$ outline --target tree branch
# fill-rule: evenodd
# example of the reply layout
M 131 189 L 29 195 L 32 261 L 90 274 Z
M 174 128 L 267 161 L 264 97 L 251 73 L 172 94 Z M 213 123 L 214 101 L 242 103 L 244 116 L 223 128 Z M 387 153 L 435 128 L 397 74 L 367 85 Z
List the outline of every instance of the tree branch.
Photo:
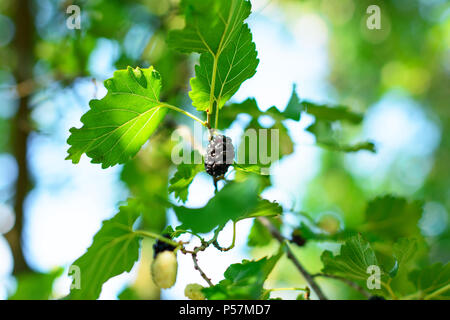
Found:
M 304 268 L 300 262 L 295 256 L 288 244 L 286 247 L 287 253 L 288 258 L 293 262 L 296 267 L 305 279 L 310 287 L 316 294 L 320 300 L 328 300 L 324 294 L 321 289 L 316 282 L 311 274 Z M 285 243 L 287 239 L 283 236 L 281 234 L 272 224 L 268 219 L 263 217 L 259 217 L 258 220 L 269 230 L 273 237 L 281 243 Z
M 194 264 L 194 269 L 198 271 L 205 281 L 207 282 L 209 286 L 213 286 L 213 283 L 212 283 L 210 278 L 207 277 L 203 270 L 199 267 L 197 257 L 197 253 L 194 253 L 193 252 L 192 257 Z
M 23 251 L 23 237 L 22 233 L 24 222 L 23 223 L 24 211 L 24 201 L 31 185 L 28 168 L 27 156 L 28 150 L 27 146 L 30 129 L 30 120 L 29 95 L 24 95 L 19 97 L 19 106 L 18 111 L 13 120 L 12 135 L 14 137 L 13 152 L 18 165 L 18 175 L 15 190 L 14 204 L 15 218 L 15 226 L 4 236 L 10 245 L 14 261 L 13 275 L 31 271 L 25 259 Z M 22 83 L 32 78 L 33 58 L 33 44 L 34 28 L 33 23 L 34 19 L 31 15 L 30 1 L 24 0 L 16 1 L 14 24 L 15 22 L 16 32 L 14 43 L 13 43 L 18 62 L 20 62 L 14 71 L 14 75 L 18 83 Z

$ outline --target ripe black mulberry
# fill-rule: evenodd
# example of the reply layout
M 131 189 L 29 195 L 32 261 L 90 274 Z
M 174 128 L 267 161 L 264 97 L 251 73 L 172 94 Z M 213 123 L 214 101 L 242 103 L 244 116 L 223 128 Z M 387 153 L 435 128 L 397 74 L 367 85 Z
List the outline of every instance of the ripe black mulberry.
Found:
M 223 135 L 216 135 L 211 139 L 207 149 L 205 160 L 205 169 L 208 174 L 214 177 L 218 177 L 226 173 L 229 167 L 234 161 L 234 148 L 232 142 L 230 138 Z

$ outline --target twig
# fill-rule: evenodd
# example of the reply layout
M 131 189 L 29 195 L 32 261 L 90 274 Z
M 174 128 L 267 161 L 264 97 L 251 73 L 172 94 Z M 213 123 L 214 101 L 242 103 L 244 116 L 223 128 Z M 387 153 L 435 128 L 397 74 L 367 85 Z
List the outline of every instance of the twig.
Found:
M 213 286 L 213 283 L 212 283 L 210 278 L 207 277 L 203 270 L 199 267 L 197 257 L 197 253 L 192 253 L 192 257 L 194 264 L 194 269 L 198 271 L 203 278 L 208 284 L 209 286 Z
M 311 288 L 316 294 L 320 300 L 328 300 L 310 273 L 306 270 L 295 256 L 288 244 L 287 243 L 286 249 L 287 253 L 287 257 L 291 260 L 302 275 L 305 279 Z M 285 243 L 287 239 L 280 234 L 280 233 L 272 224 L 268 219 L 263 217 L 259 217 L 258 220 L 269 230 L 273 237 L 281 243 Z
M 320 274 L 315 274 L 311 276 L 314 277 L 322 277 L 340 280 L 341 281 L 345 283 L 352 288 L 356 290 L 366 297 L 369 298 L 371 295 L 362 287 L 355 282 L 352 281 L 343 277 L 338 276 L 334 275 L 326 274 L 318 273 Z

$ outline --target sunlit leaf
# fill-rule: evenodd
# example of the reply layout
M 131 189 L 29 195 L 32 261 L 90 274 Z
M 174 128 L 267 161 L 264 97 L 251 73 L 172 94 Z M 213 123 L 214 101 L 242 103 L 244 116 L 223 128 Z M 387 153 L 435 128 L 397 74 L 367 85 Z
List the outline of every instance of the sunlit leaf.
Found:
M 200 64 L 195 67 L 196 77 L 190 80 L 192 90 L 189 94 L 195 107 L 199 110 L 205 110 L 209 108 L 210 104 L 210 96 L 212 89 L 212 77 L 214 70 L 214 63 L 217 63 L 216 70 L 216 76 L 214 80 L 214 91 L 213 96 L 220 109 L 234 95 L 244 81 L 252 77 L 256 72 L 256 68 L 259 62 L 257 58 L 257 54 L 250 30 L 246 24 L 241 29 L 234 40 L 231 41 L 217 59 L 209 53 L 202 54 L 200 58 Z
M 155 130 L 166 114 L 167 110 L 159 100 L 159 95 L 161 87 L 161 79 L 159 73 L 151 67 L 147 69 L 134 68 L 130 67 L 126 70 L 119 70 L 114 73 L 114 77 L 105 81 L 105 86 L 109 92 L 102 100 L 90 100 L 90 110 L 81 117 L 83 125 L 80 129 L 72 128 L 68 142 L 71 146 L 68 151 L 69 155 L 66 159 L 70 160 L 74 163 L 78 163 L 83 152 L 91 158 L 93 163 L 101 163 L 103 168 L 107 168 L 116 164 L 123 163 L 136 154 L 141 147 Z
M 183 2 L 186 19 L 185 29 L 172 31 L 169 36 L 169 46 L 184 52 L 196 52 L 201 53 L 200 64 L 195 67 L 196 77 L 191 80 L 192 90 L 189 94 L 195 107 L 199 110 L 206 110 L 212 108 L 213 101 L 221 108 L 234 94 L 243 82 L 254 75 L 259 62 L 251 33 L 247 25 L 242 22 L 250 15 L 251 5 L 248 0 L 207 0 L 201 1 L 187 0 Z

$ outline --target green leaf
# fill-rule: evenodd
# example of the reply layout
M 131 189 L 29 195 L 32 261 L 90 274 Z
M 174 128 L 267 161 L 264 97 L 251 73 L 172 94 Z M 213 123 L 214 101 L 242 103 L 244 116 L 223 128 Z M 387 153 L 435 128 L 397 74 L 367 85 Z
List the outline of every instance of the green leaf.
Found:
M 124 272 L 129 272 L 139 257 L 139 237 L 131 230 L 140 213 L 127 206 L 122 206 L 117 214 L 112 218 L 103 222 L 102 227 L 94 237 L 92 245 L 88 248 L 87 252 L 75 261 L 73 265 L 79 267 L 79 274 L 76 272 L 72 274 L 75 284 L 77 281 L 77 273 L 80 277 L 79 281 L 80 289 L 75 288 L 71 290 L 69 298 L 77 300 L 81 299 L 85 300 L 98 299 L 103 285 L 107 280 Z
M 246 114 L 250 116 L 256 121 L 261 116 L 270 116 L 276 122 L 280 122 L 289 119 L 296 121 L 300 120 L 301 113 L 304 109 L 296 92 L 296 86 L 294 85 L 291 97 L 284 111 L 280 112 L 274 105 L 264 112 L 259 109 L 256 100 L 253 98 L 249 98 L 240 103 L 235 103 L 225 106 L 220 113 L 220 118 L 219 129 L 225 129 L 229 127 L 239 114 Z
M 301 103 L 299 98 L 296 92 L 296 85 L 294 85 L 293 88 L 292 94 L 287 106 L 283 112 L 282 113 L 283 116 L 289 119 L 296 121 L 300 121 L 301 113 L 304 109 L 304 105 Z
M 173 206 L 178 219 L 182 224 L 180 228 L 186 230 L 190 230 L 196 233 L 207 233 L 219 226 L 225 225 L 230 220 L 236 221 L 250 213 L 254 210 L 258 203 L 258 182 L 255 178 L 251 178 L 241 183 L 231 182 L 224 186 L 204 207 L 192 209 L 181 206 Z
M 441 263 L 437 263 L 430 266 L 426 267 L 419 271 L 415 271 L 410 274 L 409 278 L 415 285 L 420 294 L 420 298 L 427 299 L 439 299 L 446 300 L 450 299 L 450 266 L 449 262 L 444 265 Z
M 251 3 L 247 0 L 204 0 L 200 1 L 194 0 L 184 0 L 182 3 L 186 20 L 186 27 L 182 30 L 174 30 L 169 33 L 168 43 L 173 48 L 183 52 L 196 52 L 200 53 L 212 51 L 215 55 L 237 35 L 245 19 L 249 16 L 251 9 Z
M 254 219 L 254 221 L 249 234 L 247 244 L 250 247 L 262 247 L 267 245 L 274 239 L 270 232 L 258 219 Z M 274 218 L 270 218 L 271 223 L 278 229 L 280 229 L 282 224 L 281 220 Z
M 60 268 L 55 270 L 48 273 L 32 273 L 22 274 L 17 277 L 17 288 L 14 294 L 7 299 L 11 300 L 46 300 L 50 299 L 52 294 L 52 290 L 55 279 L 62 275 L 63 269 Z
M 249 218 L 262 217 L 262 216 L 267 217 L 271 217 L 276 216 L 282 214 L 283 210 L 281 206 L 278 203 L 269 201 L 270 200 L 260 198 L 257 203 L 254 209 L 249 212 L 245 215 L 240 218 L 241 219 Z
M 276 161 L 287 155 L 292 154 L 294 146 L 286 128 L 281 121 L 277 121 L 269 128 L 263 128 L 256 119 L 253 119 L 244 130 L 244 134 L 241 138 L 241 142 L 238 148 L 237 155 L 238 153 L 236 169 L 261 174 L 268 174 L 270 166 Z
M 183 52 L 196 52 L 201 53 L 200 64 L 196 66 L 196 77 L 191 80 L 192 90 L 189 94 L 196 108 L 203 111 L 212 108 L 212 103 L 216 102 L 220 109 L 238 89 L 243 82 L 254 75 L 259 62 L 251 33 L 247 25 L 242 22 L 250 15 L 251 5 L 248 0 L 205 0 L 201 1 L 185 0 L 183 4 L 186 18 L 186 25 L 184 29 L 170 32 L 168 41 L 170 46 Z
M 402 238 L 394 244 L 393 249 L 393 253 L 394 257 L 398 263 L 398 265 L 402 267 L 406 265 L 407 263 L 411 261 L 417 252 L 418 248 L 418 240 L 413 238 Z
M 338 106 L 332 107 L 325 105 L 321 105 L 308 101 L 303 101 L 302 103 L 307 113 L 311 114 L 317 119 L 329 121 L 331 122 L 336 121 L 346 121 L 355 124 L 361 123 L 363 119 L 363 115 L 352 111 L 346 106 Z
M 315 123 L 309 126 L 306 130 L 310 132 L 315 135 L 317 144 L 323 147 L 334 151 L 345 152 L 355 152 L 365 150 L 375 153 L 376 151 L 374 143 L 367 141 L 361 142 L 354 144 L 346 144 L 339 141 L 339 137 L 338 130 L 334 129 L 331 122 L 327 121 L 324 121 L 320 119 L 316 119 Z
M 260 116 L 264 114 L 258 107 L 255 98 L 249 98 L 240 103 L 235 103 L 227 105 L 221 110 L 220 115 L 219 129 L 223 130 L 231 126 L 233 122 L 239 114 L 249 114 L 252 118 L 256 119 Z
M 250 299 L 250 300 L 261 299 L 265 293 L 263 287 L 264 283 L 276 264 L 283 254 L 283 247 L 281 247 L 277 254 L 269 258 L 267 257 L 255 261 L 243 260 L 242 263 L 230 265 L 224 274 L 225 279 L 221 281 L 216 285 L 208 288 L 202 289 L 208 300 L 227 300 Z
M 204 170 L 204 164 L 189 164 L 181 163 L 177 168 L 177 170 L 174 175 L 169 182 L 169 193 L 173 192 L 176 198 L 184 202 L 187 200 L 188 194 L 188 189 L 195 177 L 198 173 Z
M 164 103 L 159 102 L 159 95 L 161 87 L 161 79 L 159 73 L 151 67 L 146 69 L 128 67 L 128 70 L 119 70 L 115 72 L 113 78 L 106 80 L 105 85 L 108 91 L 103 100 L 90 100 L 90 110 L 81 117 L 83 125 L 80 129 L 72 128 L 68 142 L 71 146 L 68 151 L 69 155 L 66 159 L 78 163 L 83 152 L 92 159 L 91 163 L 101 163 L 103 169 L 118 164 L 123 163 L 136 154 L 142 146 L 149 138 L 163 119 L 167 111 Z
M 422 207 L 421 203 L 416 201 L 412 202 L 407 202 L 406 199 L 390 196 L 385 196 L 374 199 L 369 203 L 366 212 L 366 219 L 367 223 L 361 228 L 361 231 L 368 232 L 371 236 L 386 240 L 391 240 L 393 243 L 401 238 L 420 236 L 420 231 L 418 226 L 418 222 L 422 214 Z
M 379 266 L 375 253 L 368 242 L 363 239 L 361 235 L 358 235 L 347 240 L 342 246 L 339 255 L 335 256 L 329 251 L 324 251 L 321 257 L 322 262 L 324 266 L 322 270 L 323 273 L 335 275 L 349 279 L 366 281 L 369 276 L 367 272 L 367 268 L 372 265 Z
M 195 66 L 196 77 L 190 80 L 192 89 L 189 95 L 193 102 L 193 105 L 199 110 L 207 110 L 210 106 L 211 91 L 214 91 L 213 96 L 219 108 L 222 108 L 227 101 L 234 95 L 244 81 L 250 78 L 256 73 L 256 69 L 259 62 L 256 50 L 255 45 L 252 41 L 252 36 L 250 30 L 246 24 L 241 29 L 237 36 L 224 50 L 219 57 L 206 53 L 201 55 L 200 60 L 200 64 Z M 216 73 L 214 81 L 214 90 L 212 90 L 212 79 Z M 213 65 L 217 63 L 216 69 Z

